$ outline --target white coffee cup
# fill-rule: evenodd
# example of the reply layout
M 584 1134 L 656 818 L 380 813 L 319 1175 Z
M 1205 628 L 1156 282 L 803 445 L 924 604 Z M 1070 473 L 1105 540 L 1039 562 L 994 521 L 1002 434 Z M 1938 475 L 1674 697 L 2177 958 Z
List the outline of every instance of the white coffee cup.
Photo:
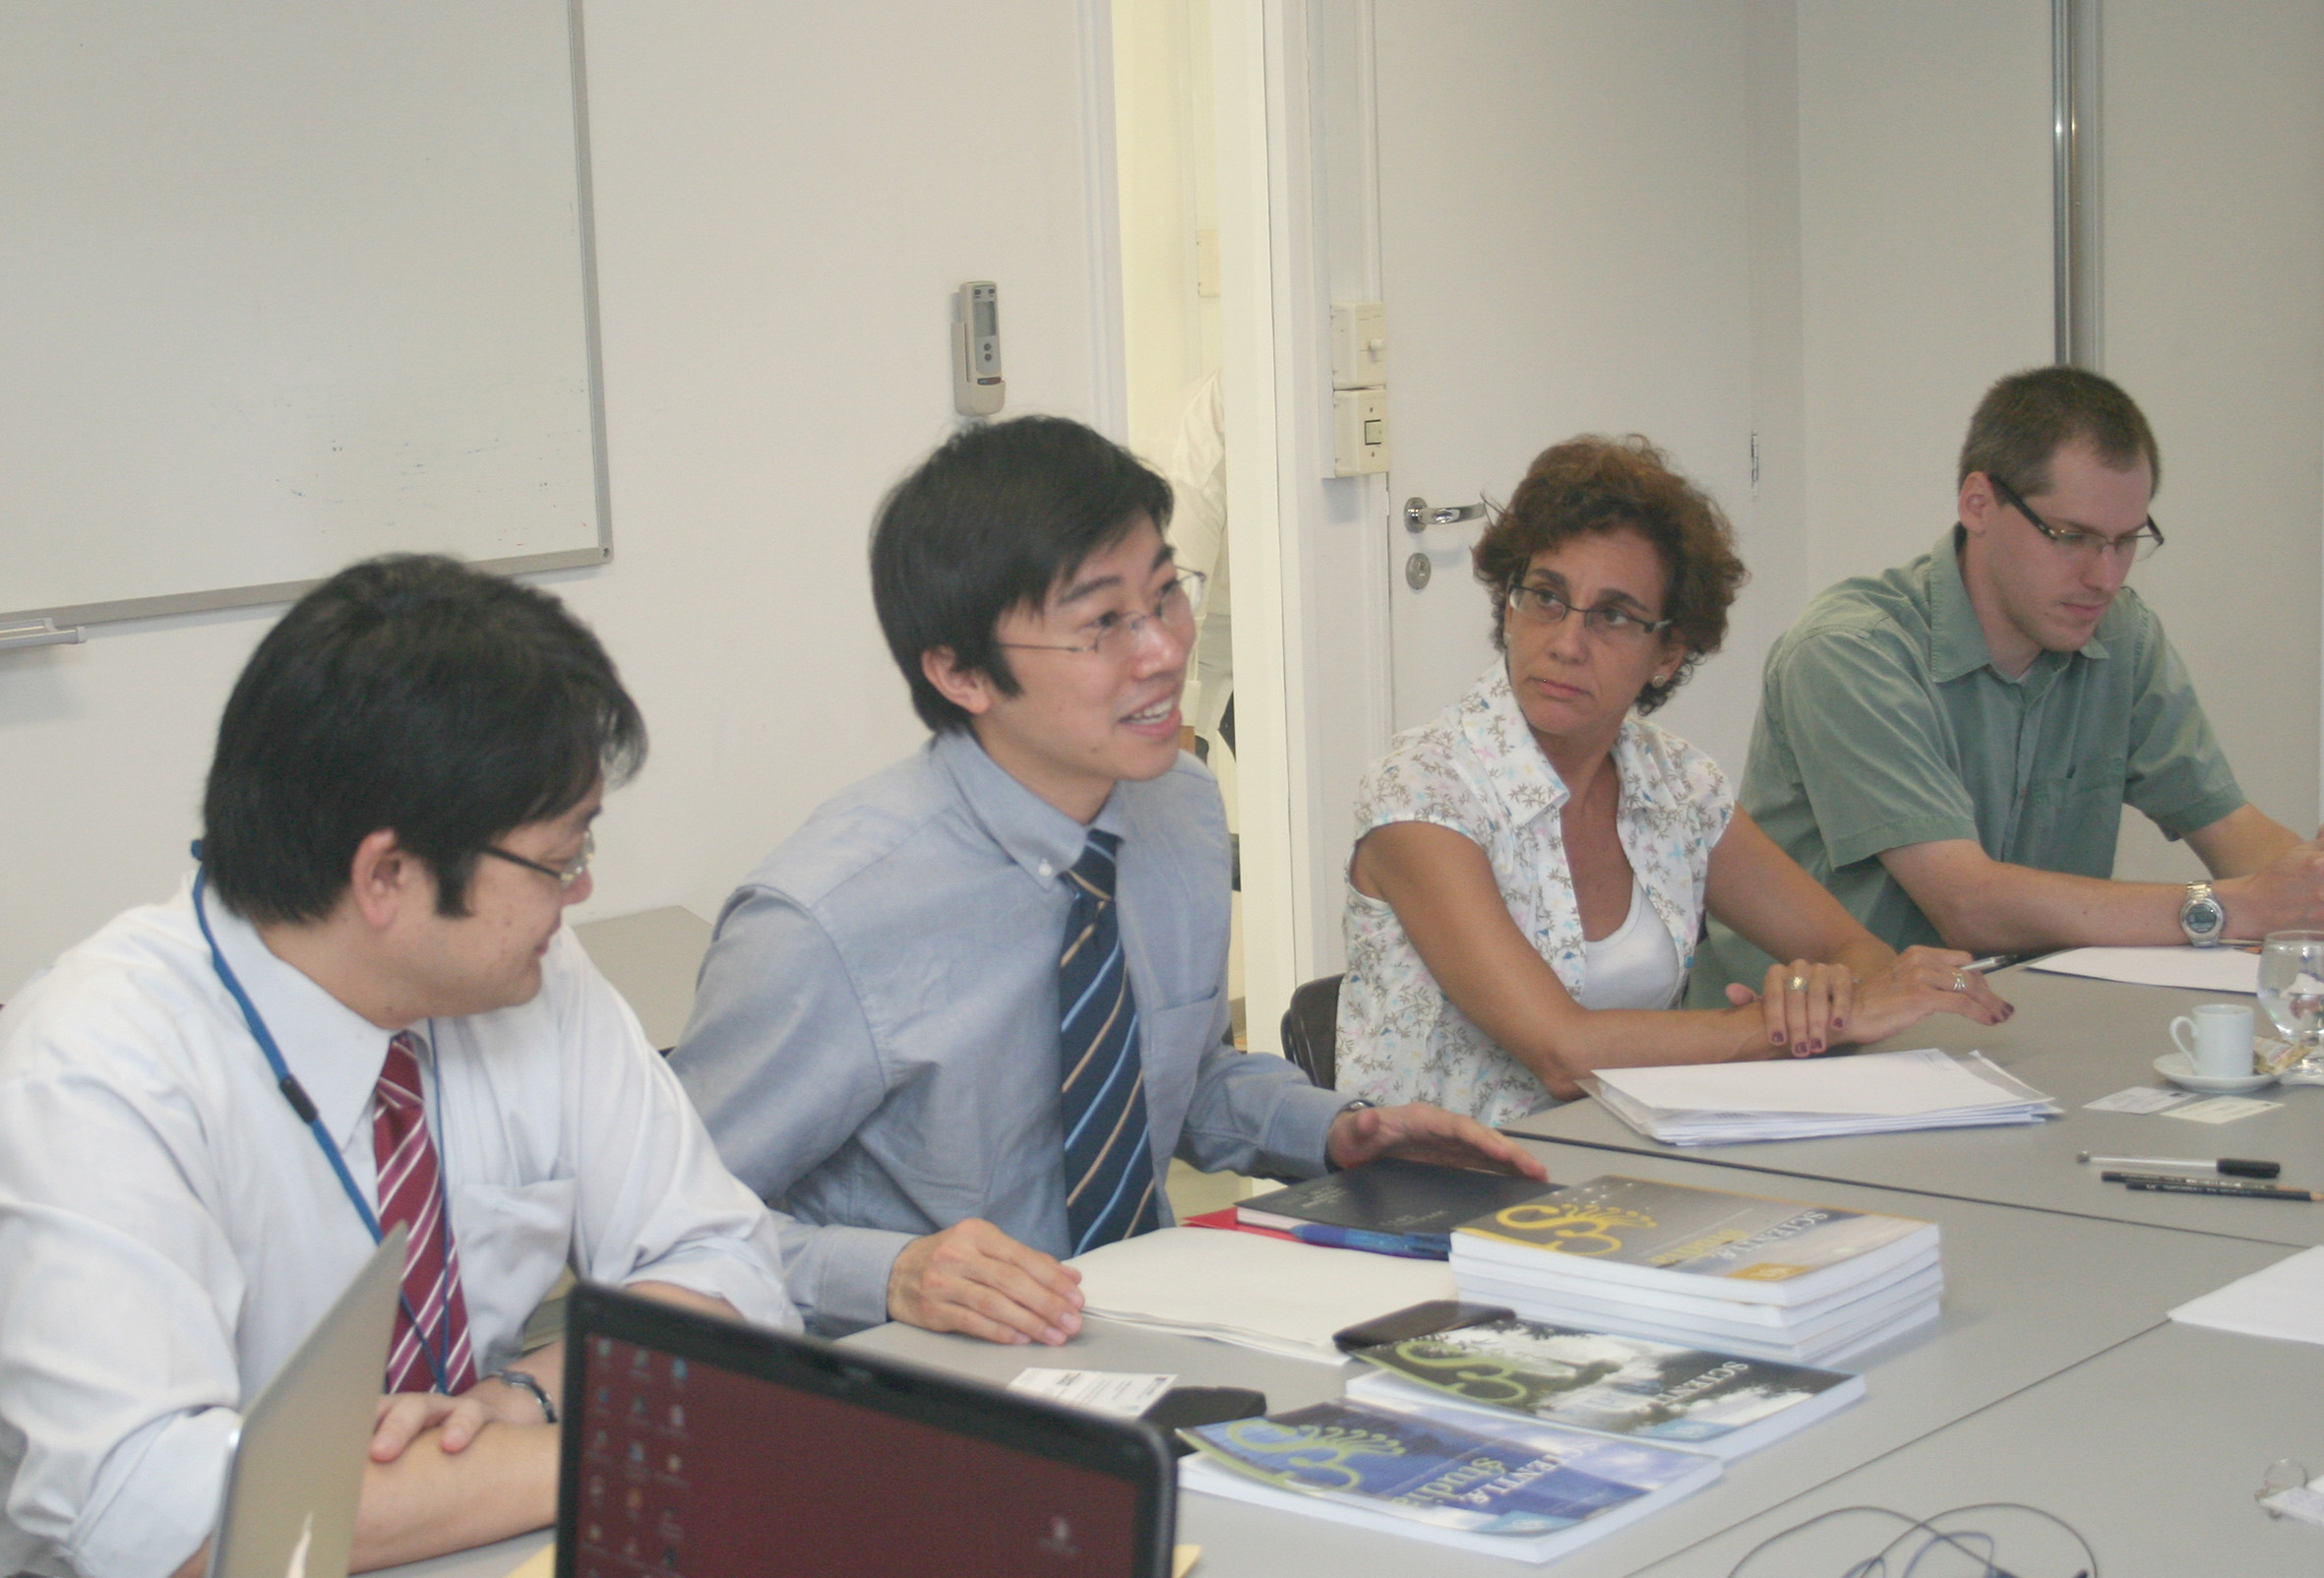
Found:
M 2207 1077 L 2242 1077 L 2254 1073 L 2254 1014 L 2250 1006 L 2227 1003 L 2207 1003 L 2196 1006 L 2189 1015 L 2176 1016 L 2170 1025 L 2171 1038 L 2188 1060 L 2194 1073 Z

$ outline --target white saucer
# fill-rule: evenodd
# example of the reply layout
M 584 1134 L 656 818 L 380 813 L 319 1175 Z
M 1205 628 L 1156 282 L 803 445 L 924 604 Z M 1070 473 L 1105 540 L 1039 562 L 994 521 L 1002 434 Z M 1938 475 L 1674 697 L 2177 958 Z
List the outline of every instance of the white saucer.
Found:
M 2187 1089 L 2208 1094 L 2238 1094 L 2256 1090 L 2275 1082 L 2277 1075 L 2270 1073 L 2255 1073 L 2237 1076 L 2212 1076 L 2195 1073 L 2191 1068 L 2187 1055 L 2182 1052 L 2174 1052 L 2156 1059 L 2153 1065 L 2156 1071 L 2169 1081 Z

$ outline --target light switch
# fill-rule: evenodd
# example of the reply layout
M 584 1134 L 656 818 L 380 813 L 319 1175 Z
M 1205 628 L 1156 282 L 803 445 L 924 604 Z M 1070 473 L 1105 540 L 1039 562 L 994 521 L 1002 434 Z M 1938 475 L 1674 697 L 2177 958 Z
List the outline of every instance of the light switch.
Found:
M 1377 302 L 1334 303 L 1331 309 L 1331 352 L 1333 387 L 1339 390 L 1381 387 L 1387 382 L 1386 341 L 1384 304 Z
M 1385 472 L 1390 469 L 1384 390 L 1375 388 L 1334 392 L 1334 475 L 1343 477 Z

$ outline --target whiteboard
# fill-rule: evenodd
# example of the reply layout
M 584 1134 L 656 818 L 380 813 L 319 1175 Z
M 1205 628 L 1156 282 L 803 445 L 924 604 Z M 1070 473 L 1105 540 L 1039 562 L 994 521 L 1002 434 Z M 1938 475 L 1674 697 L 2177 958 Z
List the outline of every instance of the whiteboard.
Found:
M 609 555 L 579 0 L 7 0 L 0 4 L 0 627 L 45 616 L 61 625 L 279 600 L 358 558 L 389 551 L 440 551 L 506 570 L 596 564 Z

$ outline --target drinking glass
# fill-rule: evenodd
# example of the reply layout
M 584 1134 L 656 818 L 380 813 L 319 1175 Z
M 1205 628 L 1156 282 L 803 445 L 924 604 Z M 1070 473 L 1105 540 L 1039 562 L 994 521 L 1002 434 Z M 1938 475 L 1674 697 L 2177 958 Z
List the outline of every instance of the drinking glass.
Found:
M 2297 930 L 2269 933 L 2263 941 L 2258 971 L 2258 1002 L 2281 1033 L 2299 1047 L 2300 1060 L 2294 1066 L 2307 1074 L 2324 1075 L 2324 931 Z

